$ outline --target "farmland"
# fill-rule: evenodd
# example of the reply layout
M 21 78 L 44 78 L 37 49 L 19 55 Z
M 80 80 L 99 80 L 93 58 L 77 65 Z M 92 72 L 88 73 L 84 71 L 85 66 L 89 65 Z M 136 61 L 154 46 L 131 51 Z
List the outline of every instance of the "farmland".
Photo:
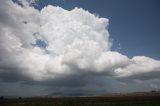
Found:
M 10 99 L 6 99 L 0 100 L 0 106 L 160 106 L 160 94 L 143 94 L 137 93 L 139 94 L 133 93 L 135 94 L 129 94 L 123 95 L 125 94 L 113 95 L 96 96 L 88 97 L 36 97 L 28 98 Z

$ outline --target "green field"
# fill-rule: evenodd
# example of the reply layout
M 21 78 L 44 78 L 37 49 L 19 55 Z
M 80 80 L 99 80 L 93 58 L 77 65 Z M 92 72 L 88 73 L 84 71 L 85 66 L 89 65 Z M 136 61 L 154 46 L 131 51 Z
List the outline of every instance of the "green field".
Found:
M 0 100 L 0 106 L 160 106 L 160 96 L 114 96 L 110 97 L 70 97 L 52 98 L 45 97 L 41 98 L 32 98 L 14 99 L 6 99 Z

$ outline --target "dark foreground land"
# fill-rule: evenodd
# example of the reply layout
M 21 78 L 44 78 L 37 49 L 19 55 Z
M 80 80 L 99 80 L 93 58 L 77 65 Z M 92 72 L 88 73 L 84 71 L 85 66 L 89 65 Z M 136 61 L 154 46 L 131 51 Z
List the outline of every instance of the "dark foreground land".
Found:
M 103 96 L 87 97 L 59 97 L 55 98 L 51 97 L 42 97 L 28 98 L 10 99 L 1 99 L 0 102 L 0 106 L 160 106 L 160 94 L 151 94 L 153 95 L 147 94 L 134 94 L 130 95 L 107 95 Z

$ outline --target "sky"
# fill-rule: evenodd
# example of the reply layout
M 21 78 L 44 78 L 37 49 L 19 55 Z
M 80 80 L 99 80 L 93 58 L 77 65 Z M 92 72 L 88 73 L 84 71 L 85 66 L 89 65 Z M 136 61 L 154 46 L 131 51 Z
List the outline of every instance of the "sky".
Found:
M 45 0 L 45 3 L 43 0 L 39 0 L 38 3 L 39 5 L 36 6 L 36 8 L 41 9 L 49 4 L 62 7 L 65 9 L 70 10 L 76 7 L 82 8 L 89 11 L 89 12 L 97 14 L 101 17 L 109 18 L 110 22 L 109 29 L 108 29 L 111 36 L 112 39 L 113 37 L 114 43 L 112 49 L 112 50 L 116 50 L 118 49 L 121 53 L 126 54 L 128 55 L 126 56 L 132 57 L 136 55 L 143 55 L 151 57 L 156 59 L 160 59 L 159 53 L 156 51 L 160 51 L 159 44 L 160 46 L 159 38 L 160 40 L 160 23 L 159 18 L 160 20 L 160 15 L 159 11 L 160 9 L 160 5 L 159 7 L 160 1 L 158 0 L 140 0 L 142 1 L 136 0 L 119 0 L 121 1 L 113 0 L 100 0 L 102 1 L 94 0 Z
M 159 53 L 160 49 L 159 47 L 160 43 L 160 20 L 159 6 L 160 2 L 157 0 L 111 0 L 36 0 L 6 0 L 4 1 L 0 1 L 0 87 L 0 96 L 40 96 L 44 95 L 55 96 L 78 96 L 101 95 L 109 93 L 118 92 L 124 93 L 127 92 L 132 92 L 156 90 L 160 90 L 160 57 Z

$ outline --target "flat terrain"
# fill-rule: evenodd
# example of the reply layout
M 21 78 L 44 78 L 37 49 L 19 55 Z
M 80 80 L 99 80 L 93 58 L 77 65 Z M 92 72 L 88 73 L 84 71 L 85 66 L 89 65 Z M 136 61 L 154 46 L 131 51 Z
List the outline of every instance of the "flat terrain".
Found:
M 86 97 L 50 97 L 39 97 L 29 98 L 11 99 L 1 99 L 0 102 L 0 106 L 160 106 L 160 94 L 149 94 L 137 93 L 139 94 L 133 93 L 135 94 L 126 94 L 106 95 L 102 96 Z

